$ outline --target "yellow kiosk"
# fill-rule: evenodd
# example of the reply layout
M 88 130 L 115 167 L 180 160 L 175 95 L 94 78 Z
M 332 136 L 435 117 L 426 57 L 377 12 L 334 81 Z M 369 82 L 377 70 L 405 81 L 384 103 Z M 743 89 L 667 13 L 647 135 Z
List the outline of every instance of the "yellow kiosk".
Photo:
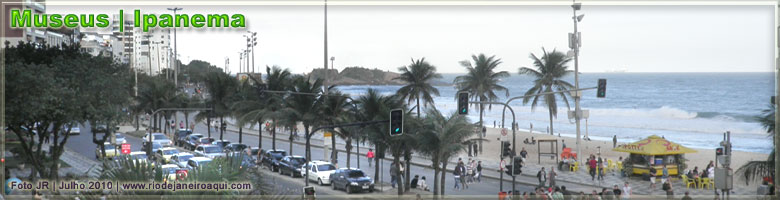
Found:
M 630 172 L 632 174 L 649 174 L 650 167 L 656 168 L 656 175 L 661 176 L 663 167 L 665 164 L 670 175 L 677 175 L 685 169 L 684 162 L 683 162 L 685 153 L 695 153 L 697 151 L 669 141 L 661 137 L 653 135 L 641 140 L 633 143 L 621 145 L 613 149 L 613 151 L 630 153 L 629 157 L 623 160 L 623 166 L 626 172 Z

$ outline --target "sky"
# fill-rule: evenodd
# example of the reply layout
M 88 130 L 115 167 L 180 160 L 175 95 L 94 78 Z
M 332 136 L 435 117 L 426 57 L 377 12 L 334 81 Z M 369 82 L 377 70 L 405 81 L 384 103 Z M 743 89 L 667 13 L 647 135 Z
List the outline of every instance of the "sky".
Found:
M 497 69 L 516 74 L 519 67 L 532 67 L 530 53 L 541 55 L 543 50 L 569 51 L 567 34 L 573 31 L 572 8 L 567 5 L 343 5 L 328 7 L 328 57 L 335 57 L 334 67 L 339 70 L 352 65 L 398 72 L 398 68 L 410 64 L 412 59 L 424 58 L 442 73 L 466 73 L 459 61 L 470 59 L 475 54 L 496 55 L 502 62 Z M 589 5 L 585 2 L 578 14 L 586 14 L 578 26 L 582 39 L 579 60 L 579 70 L 583 72 L 602 72 L 614 70 L 624 70 L 628 72 L 771 72 L 774 59 L 774 6 L 634 5 Z M 266 65 L 288 68 L 295 73 L 304 73 L 323 66 L 323 6 L 299 5 L 261 5 L 229 6 L 175 5 L 185 9 L 179 13 L 192 14 L 244 14 L 247 18 L 247 28 L 178 29 L 178 50 L 184 63 L 193 60 L 203 60 L 223 68 L 228 57 L 230 72 L 238 72 L 239 52 L 245 48 L 245 34 L 249 31 L 258 31 L 258 42 L 254 54 L 256 70 L 263 72 Z M 46 13 L 106 13 L 111 16 L 123 8 L 127 14 L 132 9 L 141 9 L 143 13 L 170 13 L 165 8 L 174 6 L 82 6 L 49 5 Z

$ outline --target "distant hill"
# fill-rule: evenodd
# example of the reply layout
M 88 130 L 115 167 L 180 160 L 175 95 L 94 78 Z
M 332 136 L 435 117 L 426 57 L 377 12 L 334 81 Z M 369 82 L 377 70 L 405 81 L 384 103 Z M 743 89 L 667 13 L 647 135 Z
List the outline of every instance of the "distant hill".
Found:
M 355 66 L 357 67 L 348 67 L 339 72 L 338 70 L 332 69 L 327 70 L 329 77 L 329 84 L 342 85 L 404 85 L 402 81 L 392 79 L 400 76 L 400 74 L 398 73 L 376 69 L 371 69 Z M 304 74 L 314 79 L 317 78 L 325 78 L 326 70 L 319 68 L 320 69 L 314 69 L 310 74 Z M 450 85 L 447 83 L 441 81 L 441 80 L 433 81 L 434 85 Z

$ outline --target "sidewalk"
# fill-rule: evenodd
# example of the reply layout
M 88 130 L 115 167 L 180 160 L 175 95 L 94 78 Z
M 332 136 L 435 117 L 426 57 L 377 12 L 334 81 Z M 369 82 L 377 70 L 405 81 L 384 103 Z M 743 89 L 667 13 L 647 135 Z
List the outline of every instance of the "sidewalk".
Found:
M 557 185 L 565 185 L 569 191 L 583 191 L 587 193 L 593 190 L 600 192 L 602 188 L 606 188 L 610 189 L 615 185 L 623 186 L 626 181 L 632 186 L 632 193 L 639 195 L 664 195 L 665 193 L 661 188 L 660 178 L 656 184 L 655 189 L 650 189 L 650 185 L 649 181 L 645 181 L 638 177 L 627 178 L 622 176 L 617 172 L 607 172 L 602 181 L 592 181 L 585 166 L 580 166 L 581 168 L 576 172 L 562 171 L 558 171 L 555 165 L 558 175 L 556 179 Z M 536 174 L 543 166 L 548 171 L 552 164 L 545 164 L 539 165 L 535 163 L 527 162 L 522 169 L 522 173 L 516 179 L 517 183 L 521 184 L 534 186 L 538 185 Z M 705 189 L 687 188 L 679 178 L 672 178 L 674 193 L 682 195 L 687 191 L 692 195 L 711 195 L 715 193 L 713 189 Z M 499 180 L 500 174 L 498 163 L 490 162 L 497 159 L 490 158 L 488 159 L 480 158 L 485 156 L 475 157 L 483 162 L 483 177 Z M 755 193 L 755 186 L 748 186 L 738 180 L 734 180 L 734 187 L 732 194 L 739 195 L 749 195 Z M 430 158 L 414 155 L 411 164 L 420 167 L 425 167 L 430 168 L 431 165 Z M 318 148 L 322 148 L 322 144 L 323 134 L 316 134 L 312 136 L 311 143 L 312 147 Z M 277 130 L 277 141 L 289 142 L 289 132 L 281 131 Z M 346 152 L 344 148 L 345 142 L 339 138 L 336 138 L 336 149 L 341 152 Z M 244 134 L 254 135 L 257 136 L 257 127 L 251 128 L 244 127 Z M 238 132 L 237 128 L 229 122 L 228 131 Z M 300 145 L 305 145 L 305 141 L 300 137 L 293 142 Z M 453 170 L 456 163 L 451 160 L 449 166 L 449 173 Z M 504 173 L 503 180 L 511 182 L 512 177 Z M 263 134 L 264 139 L 272 136 Z M 361 152 L 360 155 L 365 155 L 365 152 Z M 366 148 L 372 147 L 367 144 Z M 465 159 L 468 156 L 461 156 Z M 392 160 L 390 157 L 385 160 Z

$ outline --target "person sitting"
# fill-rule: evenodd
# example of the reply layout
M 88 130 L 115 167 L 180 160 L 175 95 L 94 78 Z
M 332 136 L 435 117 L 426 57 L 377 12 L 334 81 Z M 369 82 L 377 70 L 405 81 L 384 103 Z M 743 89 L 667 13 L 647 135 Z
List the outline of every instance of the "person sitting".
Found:
M 426 178 L 424 175 L 418 182 L 417 184 L 418 188 L 423 190 L 425 191 L 429 191 L 428 185 L 426 183 Z
M 418 181 L 419 175 L 415 175 L 413 179 L 412 179 L 410 184 L 410 188 L 417 188 L 418 184 Z

